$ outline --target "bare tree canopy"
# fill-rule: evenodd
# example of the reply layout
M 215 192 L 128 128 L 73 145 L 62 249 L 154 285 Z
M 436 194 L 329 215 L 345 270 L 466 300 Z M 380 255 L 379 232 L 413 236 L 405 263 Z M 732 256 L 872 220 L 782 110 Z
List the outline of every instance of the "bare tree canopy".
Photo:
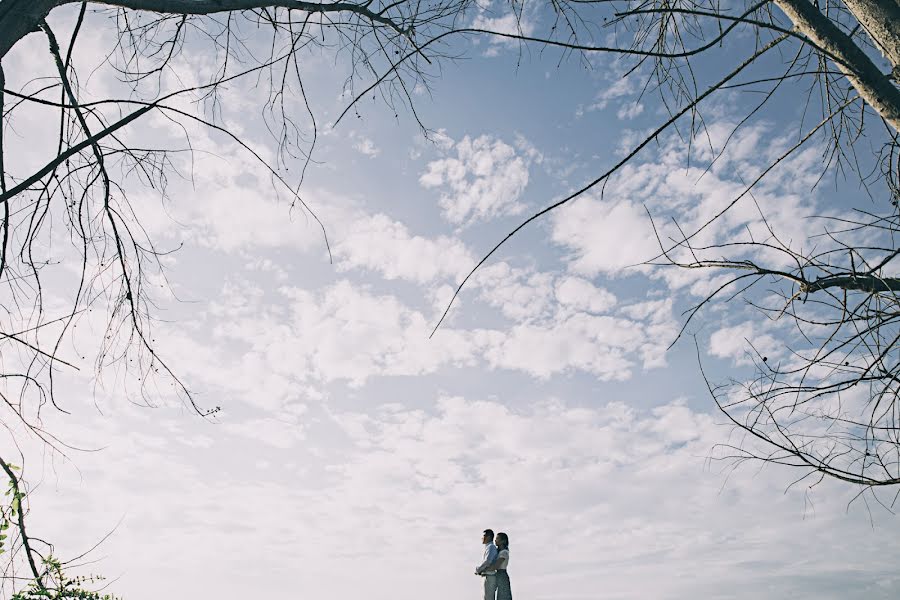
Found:
M 830 477 L 861 486 L 900 485 L 900 274 L 895 268 L 900 218 L 900 5 L 896 0 L 764 0 L 746 3 L 584 0 L 532 3 L 519 0 L 493 3 L 487 19 L 482 6 L 470 0 L 333 2 L 230 0 L 114 0 L 99 2 L 1 0 L 0 5 L 0 60 L 37 39 L 47 53 L 36 59 L 53 74 L 0 71 L 0 201 L 3 211 L 0 250 L 0 346 L 6 423 L 15 421 L 54 448 L 61 443 L 42 427 L 41 412 L 49 404 L 65 412 L 64 395 L 54 385 L 54 373 L 76 368 L 60 352 L 75 327 L 91 310 L 103 315 L 105 326 L 98 349 L 86 350 L 99 377 L 108 373 L 131 400 L 151 405 L 166 384 L 200 415 L 209 416 L 220 408 L 200 404 L 156 346 L 153 330 L 159 298 L 166 293 L 164 261 L 173 248 L 160 248 L 142 223 L 134 191 L 151 188 L 165 198 L 169 178 L 182 177 L 176 157 L 194 152 L 190 133 L 200 129 L 240 144 L 293 208 L 318 218 L 304 200 L 303 177 L 313 165 L 321 125 L 306 96 L 303 60 L 327 54 L 345 74 L 345 105 L 332 127 L 355 113 L 362 99 L 376 95 L 396 114 L 415 120 L 427 135 L 435 124 L 419 121 L 416 89 L 426 89 L 447 63 L 466 56 L 470 40 L 485 38 L 587 64 L 597 54 L 617 54 L 646 79 L 640 94 L 659 99 L 661 122 L 583 185 L 529 217 L 485 255 L 472 274 L 523 227 L 590 191 L 598 192 L 637 156 L 670 134 L 677 135 L 691 148 L 710 148 L 712 164 L 725 148 L 712 149 L 703 110 L 711 96 L 752 89 L 761 99 L 724 141 L 753 119 L 762 119 L 782 92 L 806 113 L 794 139 L 718 213 L 685 229 L 686 214 L 650 215 L 660 252 L 648 265 L 661 269 L 716 270 L 728 275 L 709 296 L 685 316 L 685 331 L 702 318 L 702 309 L 719 298 L 747 300 L 760 308 L 761 317 L 791 324 L 788 359 L 755 356 L 755 376 L 737 375 L 724 385 L 711 375 L 708 387 L 719 407 L 745 437 L 722 448 L 725 460 L 758 459 L 801 468 L 801 476 Z M 767 229 L 724 241 L 707 237 L 708 229 L 738 203 L 752 203 L 754 190 L 781 162 L 817 143 L 824 148 L 822 175 L 853 177 L 872 209 L 818 217 L 809 240 L 786 239 L 760 215 Z M 264 90 L 264 102 L 246 109 L 263 113 L 269 134 L 267 148 L 221 117 L 221 93 L 232 85 Z M 64 579 L 60 570 L 43 569 L 25 530 L 19 477 L 2 456 L 16 506 L 4 509 L 4 523 L 18 528 L 14 547 L 21 549 L 37 594 Z M 79 70 L 78 49 L 97 27 L 116 34 L 102 67 L 117 73 L 119 86 L 111 90 L 96 85 L 89 70 Z M 183 132 L 181 146 L 161 145 L 135 128 L 154 117 Z M 172 64 L 184 52 L 215 65 L 210 79 L 186 81 Z M 752 39 L 749 52 L 712 63 L 704 61 L 737 35 Z M 39 139 L 18 126 L 24 115 L 40 114 L 53 135 Z M 40 164 L 19 160 L 25 147 L 42 149 Z M 46 304 L 44 291 L 51 288 L 69 304 Z M 63 253 L 74 253 L 79 261 L 56 269 Z M 328 248 L 327 222 L 322 222 L 322 244 Z

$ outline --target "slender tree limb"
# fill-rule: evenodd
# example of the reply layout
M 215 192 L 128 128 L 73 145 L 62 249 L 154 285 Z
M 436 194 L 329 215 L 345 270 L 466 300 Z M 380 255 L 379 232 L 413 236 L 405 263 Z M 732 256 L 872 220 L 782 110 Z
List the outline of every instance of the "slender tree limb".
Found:
M 89 137 L 76 144 L 69 147 L 30 176 L 1 195 L 0 202 L 5 203 L 20 193 L 28 189 L 71 157 L 90 147 L 98 141 L 129 124 L 157 107 L 158 102 L 154 102 L 136 110 Z
M 5 98 L 5 72 L 0 64 L 0 194 L 6 194 L 5 142 L 4 134 Z M 3 202 L 2 242 L 0 242 L 0 282 L 2 282 L 2 278 L 7 266 L 9 242 L 10 220 L 10 211 L 8 202 Z
M 761 56 L 788 38 L 787 34 L 782 34 L 755 52 L 729 73 L 698 96 L 656 129 L 619 161 L 608 170 L 598 177 L 573 193 L 535 213 L 522 222 L 511 231 L 482 257 L 478 262 L 468 273 L 456 289 L 443 313 L 429 336 L 432 338 L 446 317 L 453 303 L 463 288 L 476 271 L 508 241 L 529 224 L 546 214 L 570 202 L 606 180 L 628 162 L 680 118 L 694 108 L 702 101 L 753 63 Z

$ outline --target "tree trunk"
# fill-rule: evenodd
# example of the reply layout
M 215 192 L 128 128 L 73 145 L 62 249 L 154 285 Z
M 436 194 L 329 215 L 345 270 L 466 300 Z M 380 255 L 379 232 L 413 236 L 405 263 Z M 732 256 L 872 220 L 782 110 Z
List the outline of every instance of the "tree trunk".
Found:
M 892 82 L 888 75 L 882 73 L 866 54 L 844 33 L 807 0 L 774 0 L 776 5 L 784 12 L 793 23 L 797 31 L 830 54 L 834 63 L 843 72 L 865 102 L 876 111 L 895 131 L 900 132 L 900 90 Z M 894 0 L 850 0 L 868 14 L 867 19 L 877 24 L 878 20 L 873 15 L 877 12 L 869 8 L 876 2 L 890 3 Z M 874 25 L 885 40 L 886 48 L 896 47 L 897 41 L 891 32 L 899 26 L 894 22 L 881 29 Z
M 900 71 L 900 4 L 895 0 L 843 0 L 844 3 L 890 62 L 895 72 Z
M 1 0 L 0 5 L 0 59 L 2 59 L 13 46 L 26 35 L 37 30 L 38 26 L 47 16 L 52 9 L 60 4 L 60 0 Z

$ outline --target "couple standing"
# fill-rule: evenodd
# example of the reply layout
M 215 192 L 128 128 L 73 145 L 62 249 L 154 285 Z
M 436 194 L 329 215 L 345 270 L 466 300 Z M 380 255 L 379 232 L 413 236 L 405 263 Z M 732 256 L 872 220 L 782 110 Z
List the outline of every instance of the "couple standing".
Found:
M 484 546 L 483 561 L 475 570 L 475 574 L 484 577 L 484 600 L 512 600 L 510 582 L 507 572 L 507 568 L 509 561 L 509 541 L 506 533 L 501 532 L 496 534 L 496 546 L 494 542 L 495 534 L 490 528 L 483 531 L 482 542 Z

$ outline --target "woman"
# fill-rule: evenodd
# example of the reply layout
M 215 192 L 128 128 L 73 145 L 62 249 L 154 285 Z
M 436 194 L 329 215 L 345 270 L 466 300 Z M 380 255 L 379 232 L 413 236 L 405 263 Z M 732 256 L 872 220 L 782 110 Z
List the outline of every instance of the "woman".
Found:
M 509 549 L 509 541 L 506 533 L 500 532 L 495 536 L 495 543 L 498 549 L 498 556 L 490 568 L 496 569 L 497 592 L 496 600 L 512 600 L 510 581 L 507 571 L 510 556 Z

